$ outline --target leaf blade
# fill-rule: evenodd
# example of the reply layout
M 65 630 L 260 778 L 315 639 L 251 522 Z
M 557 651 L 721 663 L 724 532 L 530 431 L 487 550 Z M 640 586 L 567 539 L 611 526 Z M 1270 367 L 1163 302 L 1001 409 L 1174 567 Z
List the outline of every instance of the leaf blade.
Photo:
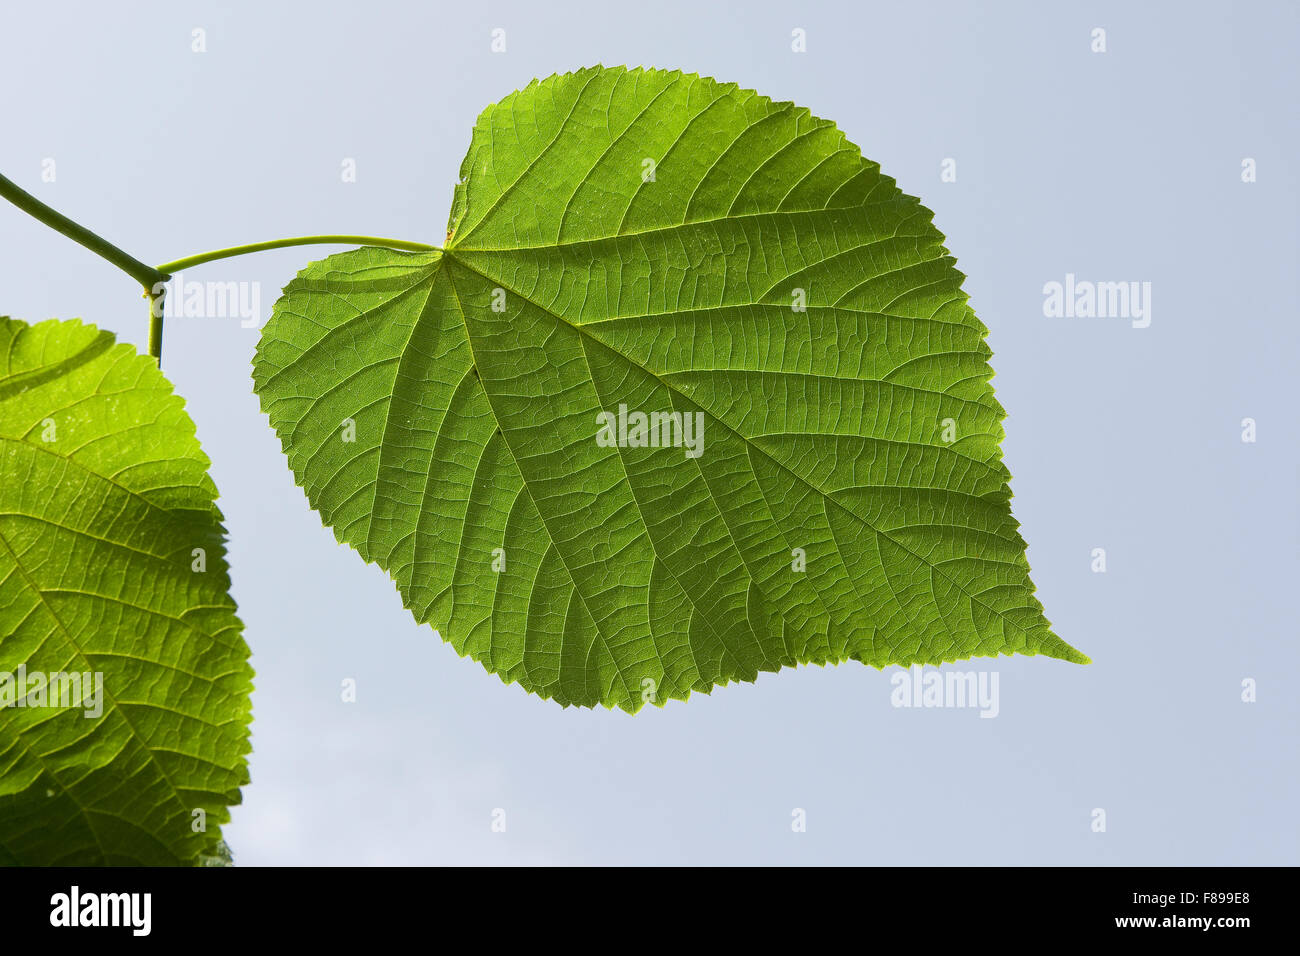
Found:
M 248 777 L 246 763 L 251 668 L 229 588 L 221 514 L 192 423 L 153 360 L 82 323 L 49 321 L 34 326 L 0 317 L 0 554 L 0 667 L 8 706 L 0 708 L 0 860 L 30 864 L 192 864 L 220 843 L 220 830 Z M 29 674 L 102 675 L 101 716 L 86 718 L 89 685 L 68 685 L 68 696 L 24 697 L 46 705 L 17 707 L 20 667 Z M 206 831 L 195 831 L 195 810 L 203 810 Z M 205 571 L 193 570 L 201 548 Z
M 415 613 L 504 679 L 562 701 L 637 709 L 666 684 L 671 698 L 790 665 L 857 659 L 875 666 L 965 659 L 974 654 L 1039 653 L 1087 662 L 1051 631 L 1034 592 L 999 450 L 1004 412 L 992 393 L 988 345 L 931 213 L 884 176 L 832 124 L 735 86 L 674 72 L 595 68 L 535 82 L 482 113 L 454 195 L 448 242 L 432 278 L 438 318 L 411 332 L 411 347 L 427 351 L 431 327 L 455 339 L 441 376 L 464 383 L 476 427 L 434 419 L 418 398 L 406 409 L 431 434 L 457 436 L 420 462 L 435 493 L 386 530 L 393 537 L 433 528 L 423 559 L 393 574 L 404 597 L 433 593 Z M 601 446 L 596 416 L 625 408 L 664 416 L 671 447 Z M 269 348 L 295 336 L 285 317 L 302 307 L 290 290 L 263 332 Z M 293 426 L 281 390 L 257 387 L 282 439 Z M 339 376 L 322 360 L 294 394 L 324 393 Z M 708 452 L 683 455 L 686 422 L 700 421 Z M 352 321 L 340 305 L 313 314 L 328 327 Z M 322 474 L 294 468 L 315 506 Z M 514 578 L 508 555 L 525 554 L 524 577 Z M 485 571 L 497 550 L 506 556 L 504 570 Z M 464 465 L 492 461 L 488 480 Z M 940 440 L 949 420 L 961 436 Z

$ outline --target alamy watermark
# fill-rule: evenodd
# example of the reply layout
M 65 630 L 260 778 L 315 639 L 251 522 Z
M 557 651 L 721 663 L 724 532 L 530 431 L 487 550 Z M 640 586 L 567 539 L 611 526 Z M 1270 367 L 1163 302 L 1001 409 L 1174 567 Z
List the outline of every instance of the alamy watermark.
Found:
M 155 283 L 153 289 L 155 313 L 164 318 L 238 318 L 242 328 L 261 328 L 261 296 L 260 281 L 186 281 L 182 272 L 175 272 L 167 283 Z
M 895 672 L 891 677 L 891 705 L 896 708 L 920 708 L 979 709 L 981 718 L 995 718 L 1000 711 L 999 696 L 999 672 L 927 669 L 915 664 L 909 670 Z
M 698 458 L 703 454 L 704 434 L 704 412 L 650 412 L 630 411 L 627 404 L 619 404 L 617 412 L 601 411 L 595 417 L 599 428 L 595 439 L 600 447 L 619 447 L 684 448 L 686 458 Z
M 1050 281 L 1043 286 L 1043 315 L 1050 318 L 1130 318 L 1133 328 L 1147 328 L 1151 321 L 1151 281 L 1077 281 L 1074 273 L 1067 273 L 1064 282 Z
M 20 665 L 16 672 L 0 671 L 0 707 L 69 709 L 82 706 L 86 717 L 94 719 L 103 714 L 103 672 L 27 672 L 26 665 Z
M 52 927 L 128 927 L 136 937 L 148 936 L 151 931 L 151 893 L 147 892 L 82 892 L 79 886 L 74 884 L 67 893 L 56 893 L 50 897 L 51 910 L 49 922 Z

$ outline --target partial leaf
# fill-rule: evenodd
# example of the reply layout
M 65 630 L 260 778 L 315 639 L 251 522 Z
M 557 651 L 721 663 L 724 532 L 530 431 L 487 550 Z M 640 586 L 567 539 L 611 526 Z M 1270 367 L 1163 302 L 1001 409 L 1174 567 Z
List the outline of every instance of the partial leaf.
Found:
M 229 588 L 222 519 L 193 423 L 152 359 L 79 321 L 27 323 L 0 317 L 0 863 L 35 865 L 195 865 L 203 855 L 221 853 L 221 828 L 248 778 L 246 763 L 252 670 Z
M 535 82 L 480 115 L 454 197 L 445 252 L 413 254 L 366 248 L 313 263 L 287 286 L 266 327 L 254 363 L 255 387 L 309 500 L 340 539 L 389 572 L 413 615 L 504 679 L 565 704 L 620 706 L 629 711 L 789 665 L 856 660 L 876 666 L 942 662 L 1012 652 L 1088 660 L 1053 633 L 1036 599 L 999 449 L 1004 413 L 990 386 L 989 348 L 931 215 L 825 120 L 734 86 L 676 72 L 595 68 Z M 623 413 L 661 414 L 656 443 Z M 686 422 L 703 422 L 703 448 L 691 449 Z

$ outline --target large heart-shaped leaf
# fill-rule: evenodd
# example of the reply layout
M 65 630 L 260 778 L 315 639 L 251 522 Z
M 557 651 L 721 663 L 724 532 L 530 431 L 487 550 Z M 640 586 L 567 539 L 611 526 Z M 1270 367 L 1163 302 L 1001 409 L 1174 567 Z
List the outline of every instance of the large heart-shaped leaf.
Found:
M 0 317 L 0 863 L 63 865 L 196 863 L 207 854 L 220 855 L 220 829 L 248 776 L 246 760 L 252 670 L 229 589 L 222 520 L 192 422 L 153 359 L 78 321 L 28 324 Z
M 999 450 L 1004 413 L 990 387 L 989 349 L 929 210 L 901 192 L 830 123 L 733 85 L 676 72 L 596 68 L 532 83 L 481 114 L 456 188 L 445 249 L 424 255 L 364 248 L 309 265 L 286 289 L 264 331 L 253 369 L 256 387 L 301 486 L 339 538 L 388 571 L 414 615 L 504 679 L 566 704 L 638 707 L 803 662 L 932 663 L 1013 652 L 1088 660 L 1050 631 L 1034 592 Z

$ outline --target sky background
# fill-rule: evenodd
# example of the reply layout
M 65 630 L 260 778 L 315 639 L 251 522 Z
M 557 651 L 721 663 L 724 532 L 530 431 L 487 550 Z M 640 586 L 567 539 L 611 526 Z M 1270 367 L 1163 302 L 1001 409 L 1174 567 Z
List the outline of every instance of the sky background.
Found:
M 251 391 L 250 364 L 258 333 L 235 318 L 170 319 L 163 365 L 195 420 L 227 515 L 234 593 L 257 670 L 250 783 L 225 832 L 238 864 L 1300 864 L 1296 588 L 1300 567 L 1298 349 L 1297 5 L 1290 3 L 678 3 L 171 3 L 10 4 L 0 34 L 0 169 L 26 189 L 149 263 L 242 243 L 309 233 L 354 233 L 441 243 L 457 173 L 478 111 L 534 78 L 598 63 L 684 68 L 797 103 L 830 120 L 936 214 L 994 350 L 997 397 L 1009 411 L 1003 448 L 1039 596 L 1058 635 L 1094 659 L 1085 667 L 1045 658 L 974 659 L 956 669 L 999 672 L 1000 714 L 891 707 L 890 674 L 857 665 L 789 670 L 640 713 L 566 710 L 502 683 L 410 619 L 387 576 L 335 541 L 308 506 Z M 143 347 L 147 309 L 133 280 L 11 207 L 0 211 L 0 312 L 31 320 L 80 317 Z M 1070 273 L 1087 280 L 1151 282 L 1151 323 L 1043 316 L 1043 286 Z M 260 283 L 263 322 L 281 288 L 308 260 L 339 250 L 315 246 L 204 265 L 186 278 Z M 943 159 L 956 159 L 957 182 L 940 182 Z M 340 701 L 343 679 L 357 681 L 356 703 Z M 505 29 L 506 53 L 491 52 L 492 29 Z M 1257 442 L 1241 441 L 1245 417 L 1257 420 Z M 1091 52 L 1095 27 L 1106 29 L 1106 53 Z M 1245 678 L 1257 681 L 1257 703 L 1241 701 Z M 807 52 L 791 51 L 793 29 L 806 30 Z M 1105 548 L 1107 572 L 1093 572 L 1093 548 Z M 1246 157 L 1256 160 L 1257 182 L 1241 181 Z M 792 831 L 793 809 L 806 811 L 807 832 Z M 193 29 L 205 30 L 206 53 L 192 52 Z M 1106 810 L 1106 832 L 1093 832 L 1094 808 Z M 494 809 L 505 810 L 506 832 L 491 831 Z M 55 160 L 56 181 L 42 183 L 43 160 Z M 346 158 L 356 160 L 356 182 L 341 181 Z

